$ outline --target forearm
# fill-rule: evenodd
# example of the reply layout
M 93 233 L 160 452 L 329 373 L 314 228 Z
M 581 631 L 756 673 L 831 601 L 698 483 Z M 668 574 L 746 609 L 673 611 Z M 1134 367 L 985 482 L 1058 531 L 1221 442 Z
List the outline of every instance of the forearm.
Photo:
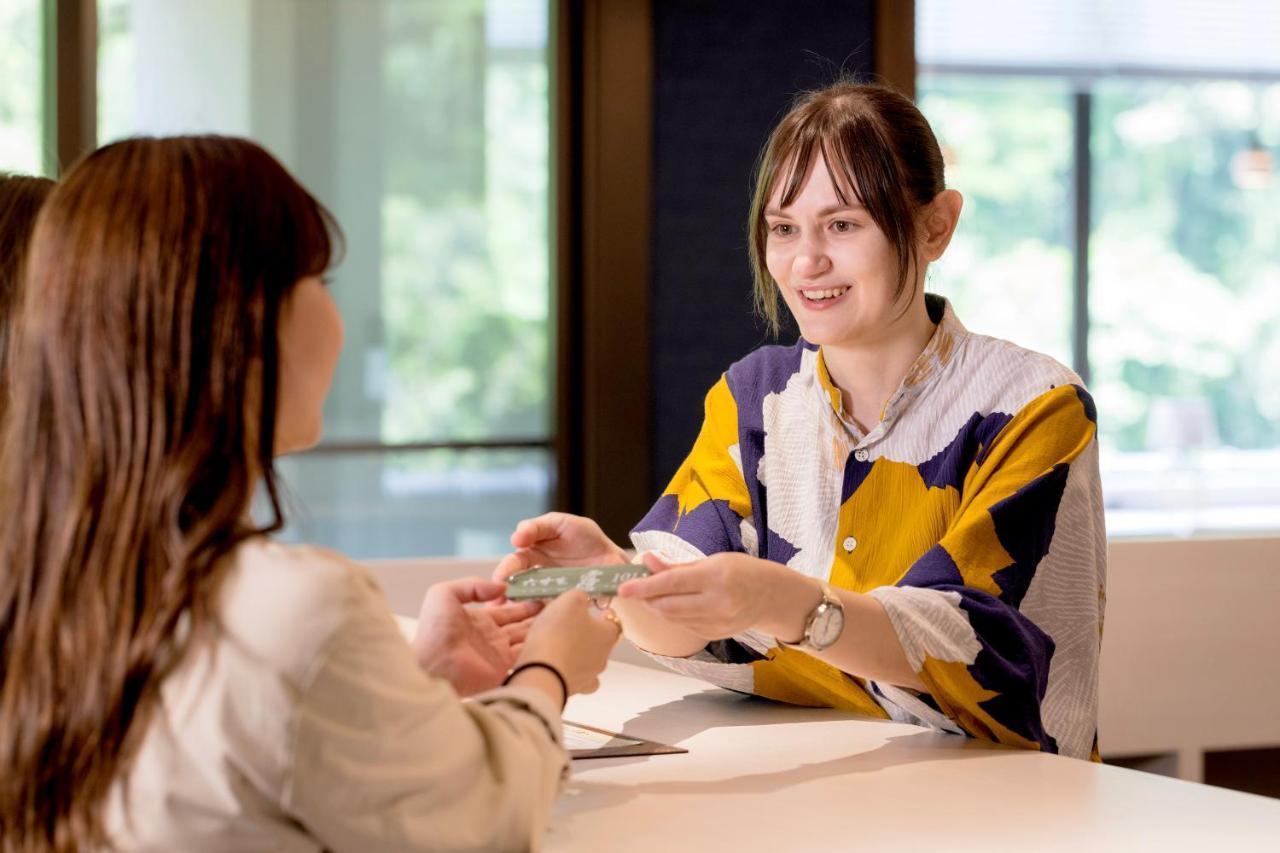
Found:
M 880 681 L 920 691 L 927 691 L 926 686 L 910 665 L 900 641 L 883 606 L 873 596 L 837 589 L 836 594 L 844 605 L 846 616 L 846 629 L 833 646 L 814 656 L 846 672 L 873 681 Z
M 844 631 L 832 646 L 822 652 L 804 651 L 850 675 L 873 681 L 881 681 L 921 691 L 927 689 L 910 664 L 884 607 L 871 595 L 832 588 L 844 607 Z M 808 616 L 821 600 L 821 589 L 815 580 L 785 568 L 786 575 L 780 577 L 775 596 L 778 604 L 757 627 L 784 642 L 797 642 L 803 638 L 805 624 Z

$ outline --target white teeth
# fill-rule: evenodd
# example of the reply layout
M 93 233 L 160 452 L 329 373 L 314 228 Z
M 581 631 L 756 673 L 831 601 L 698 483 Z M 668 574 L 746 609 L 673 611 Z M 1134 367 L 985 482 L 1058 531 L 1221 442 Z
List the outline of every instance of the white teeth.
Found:
M 803 295 L 808 299 L 814 301 L 820 301 L 836 297 L 842 295 L 849 287 L 841 287 L 823 290 L 814 290 L 806 291 Z

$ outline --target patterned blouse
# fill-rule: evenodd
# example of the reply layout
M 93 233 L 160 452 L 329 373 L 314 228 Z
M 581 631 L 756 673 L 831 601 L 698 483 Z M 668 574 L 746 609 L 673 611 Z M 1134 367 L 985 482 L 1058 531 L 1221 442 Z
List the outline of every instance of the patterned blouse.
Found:
M 884 606 L 910 663 L 928 692 L 859 679 L 754 630 L 713 644 L 687 659 L 658 657 L 665 665 L 724 687 L 799 705 L 834 707 L 943 729 L 1001 743 L 1096 760 L 1097 678 L 1104 599 L 1106 544 L 1098 466 L 1095 406 L 1077 375 L 1047 356 L 965 330 L 946 300 L 931 294 L 925 300 L 937 330 L 867 434 L 842 414 L 841 395 L 828 376 L 821 349 L 801 339 L 793 346 L 763 346 L 729 368 L 706 396 L 704 424 L 691 452 L 653 508 L 632 532 L 633 545 L 679 563 L 730 550 L 778 562 L 839 588 L 870 594 Z

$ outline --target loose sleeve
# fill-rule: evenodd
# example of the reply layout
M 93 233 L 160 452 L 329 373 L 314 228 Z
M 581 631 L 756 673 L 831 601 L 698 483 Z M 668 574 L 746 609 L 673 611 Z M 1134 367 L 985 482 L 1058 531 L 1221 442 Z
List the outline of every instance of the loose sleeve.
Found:
M 703 423 L 693 448 L 651 510 L 630 533 L 637 552 L 656 552 L 670 563 L 690 562 L 717 553 L 733 551 L 758 556 L 756 531 L 752 521 L 752 501 L 742 469 L 737 406 L 726 377 L 722 376 L 705 397 Z M 773 641 L 749 631 L 744 635 L 715 641 L 687 659 L 650 654 L 653 659 L 674 670 L 739 692 L 752 692 L 751 663 L 762 658 Z
M 756 554 L 756 534 L 751 522 L 752 504 L 743 474 L 739 443 L 737 408 L 726 378 L 722 376 L 706 395 L 702 427 L 691 451 L 653 507 L 632 531 L 632 541 L 638 551 L 656 551 L 673 562 L 687 562 L 720 552 L 735 551 Z
M 929 691 L 923 698 L 974 737 L 1081 757 L 1096 755 L 1096 687 L 1105 564 L 1105 540 L 1092 400 L 1084 389 L 1068 384 L 1051 390 L 1022 407 L 978 454 L 965 475 L 958 512 L 942 539 L 913 565 L 897 585 L 870 591 L 884 605 L 908 659 Z
M 553 803 L 568 772 L 568 758 L 562 746 L 560 714 L 548 698 L 532 689 L 502 688 L 463 702 L 446 682 L 423 674 L 384 604 L 369 595 L 331 639 L 300 694 L 294 732 L 293 765 L 283 800 L 286 811 L 330 850 L 374 851 L 411 849 L 496 850 L 536 848 L 547 825 Z

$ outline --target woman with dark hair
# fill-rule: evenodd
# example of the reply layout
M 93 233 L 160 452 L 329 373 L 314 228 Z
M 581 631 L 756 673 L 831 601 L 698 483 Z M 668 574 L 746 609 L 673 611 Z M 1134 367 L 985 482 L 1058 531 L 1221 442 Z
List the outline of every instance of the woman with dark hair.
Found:
M 54 187 L 54 182 L 48 178 L 0 173 L 0 352 L 2 354 L 6 337 L 4 331 L 8 325 L 19 283 L 28 246 L 40 207 Z
M 535 845 L 567 768 L 559 713 L 568 693 L 593 691 L 618 631 L 579 594 L 564 595 L 536 616 L 531 606 L 463 607 L 500 596 L 502 584 L 478 579 L 434 586 L 426 597 L 413 646 L 403 640 L 380 593 L 362 569 L 334 552 L 275 544 L 268 536 L 282 524 L 272 459 L 315 442 L 343 331 L 334 303 L 319 277 L 330 264 L 332 226 L 325 211 L 262 148 L 235 138 L 134 139 L 99 149 L 69 171 L 47 201 L 33 241 L 28 277 L 41 283 L 24 294 L 11 366 L 11 400 L 0 451 L 0 630 L 0 816 L 4 849 L 68 851 L 109 846 L 153 850 L 520 848 Z M 255 525 L 248 510 L 260 484 L 273 511 L 269 524 Z
M 1106 554 L 1093 402 L 1077 375 L 1051 358 L 966 330 L 944 298 L 923 292 L 927 265 L 943 256 L 959 218 L 963 199 L 945 185 L 941 152 L 927 121 L 909 100 L 888 88 L 843 82 L 801 97 L 770 135 L 759 163 L 748 231 L 757 305 L 776 331 L 780 300 L 797 322 L 802 338 L 791 346 L 764 346 L 730 367 L 706 396 L 704 423 L 692 451 L 631 539 L 654 576 L 625 583 L 613 605 L 633 642 L 672 667 L 726 687 L 797 704 L 840 707 L 1022 747 L 1096 759 L 1097 678 Z M 625 557 L 588 519 L 555 514 L 520 523 L 496 578 L 533 565 L 610 562 Z

